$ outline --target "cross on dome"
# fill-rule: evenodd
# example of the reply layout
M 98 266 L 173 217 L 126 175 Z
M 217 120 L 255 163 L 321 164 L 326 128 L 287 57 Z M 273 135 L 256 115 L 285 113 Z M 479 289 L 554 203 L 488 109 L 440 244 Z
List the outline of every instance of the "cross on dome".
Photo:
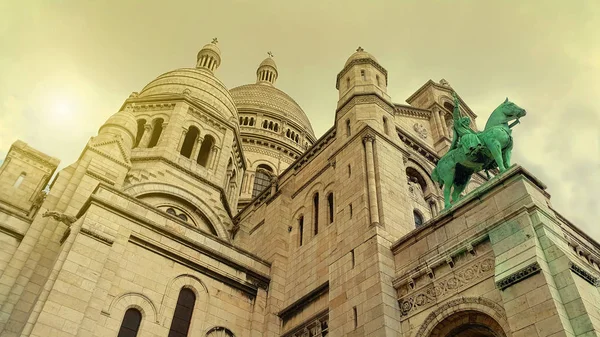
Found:
M 218 43 L 218 39 L 216 37 L 212 39 L 211 43 L 213 44 L 217 44 Z
M 359 46 L 356 50 L 357 52 L 361 52 L 365 50 L 363 48 Z
M 273 57 L 274 57 L 273 53 L 270 51 L 266 53 L 268 54 L 268 56 L 272 58 Z

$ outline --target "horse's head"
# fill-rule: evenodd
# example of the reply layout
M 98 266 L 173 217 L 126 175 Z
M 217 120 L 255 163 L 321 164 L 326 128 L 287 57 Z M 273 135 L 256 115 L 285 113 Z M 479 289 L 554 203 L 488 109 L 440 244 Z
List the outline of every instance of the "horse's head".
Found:
M 506 121 L 508 121 L 520 118 L 526 115 L 526 110 L 518 106 L 514 103 L 510 101 L 509 101 L 507 97 L 506 100 L 500 105 L 499 110 L 503 113 L 506 118 Z

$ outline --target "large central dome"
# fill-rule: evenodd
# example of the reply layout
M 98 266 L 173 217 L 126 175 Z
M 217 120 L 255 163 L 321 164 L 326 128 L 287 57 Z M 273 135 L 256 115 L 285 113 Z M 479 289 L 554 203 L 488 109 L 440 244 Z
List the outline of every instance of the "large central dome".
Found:
M 230 92 L 238 109 L 246 109 L 268 111 L 276 114 L 285 120 L 290 120 L 298 124 L 314 138 L 314 132 L 308 118 L 300 106 L 288 95 L 284 92 L 268 84 L 258 83 L 244 85 L 231 89 Z
M 145 86 L 140 93 L 138 97 L 145 97 L 187 94 L 193 99 L 212 109 L 227 120 L 233 118 L 237 121 L 238 115 L 234 101 L 226 87 L 218 78 L 213 75 L 213 71 L 220 65 L 220 52 L 215 43 L 205 45 L 198 54 L 197 68 L 184 68 L 178 69 L 162 74 Z

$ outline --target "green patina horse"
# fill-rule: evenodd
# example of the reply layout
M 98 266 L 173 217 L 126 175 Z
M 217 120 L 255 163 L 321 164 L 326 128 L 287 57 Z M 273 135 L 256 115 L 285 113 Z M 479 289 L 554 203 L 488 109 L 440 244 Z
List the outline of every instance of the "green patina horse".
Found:
M 472 174 L 483 170 L 487 171 L 496 168 L 503 173 L 510 165 L 511 153 L 513 144 L 511 128 L 519 122 L 519 118 L 526 115 L 526 111 L 507 99 L 493 111 L 486 124 L 484 131 L 477 133 L 468 127 L 470 120 L 466 117 L 460 117 L 459 103 L 458 99 L 454 93 L 455 106 L 453 114 L 454 120 L 454 133 L 452 145 L 447 153 L 440 159 L 431 176 L 433 180 L 439 184 L 440 188 L 444 187 L 445 208 L 449 208 L 451 204 L 459 200 L 462 193 L 471 179 Z M 508 122 L 517 119 L 514 123 L 509 126 Z

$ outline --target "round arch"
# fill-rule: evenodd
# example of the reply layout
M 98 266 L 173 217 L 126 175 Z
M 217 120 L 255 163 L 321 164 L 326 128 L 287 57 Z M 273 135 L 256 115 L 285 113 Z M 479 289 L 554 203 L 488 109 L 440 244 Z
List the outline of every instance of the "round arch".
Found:
M 161 194 L 182 199 L 196 206 L 203 214 L 212 225 L 217 233 L 217 236 L 226 239 L 229 237 L 225 228 L 226 228 L 220 218 L 205 201 L 188 191 L 178 186 L 170 184 L 151 182 L 145 182 L 127 187 L 123 192 L 137 198 L 150 194 Z
M 208 288 L 202 280 L 196 276 L 191 274 L 182 274 L 173 278 L 167 285 L 160 306 L 159 312 L 163 326 L 170 327 L 180 291 L 184 288 L 191 290 L 196 297 L 196 302 L 194 306 L 191 324 L 190 325 L 190 331 L 203 329 L 204 322 L 204 318 L 208 312 L 210 301 L 210 295 Z
M 140 311 L 143 317 L 147 317 L 158 324 L 158 313 L 152 300 L 142 293 L 132 292 L 128 292 L 115 297 L 111 302 L 106 312 L 117 319 L 121 319 L 125 312 L 130 308 L 134 308 Z
M 512 337 L 504 309 L 499 305 L 491 300 L 481 297 L 476 298 L 470 297 L 464 297 L 452 300 L 442 305 L 427 316 L 420 328 L 415 335 L 415 337 L 441 337 L 452 336 L 457 337 L 470 336 L 468 332 L 476 332 L 485 337 Z M 472 319 L 473 324 L 470 324 Z
M 409 158 L 405 165 L 405 170 L 408 170 L 410 168 L 414 170 L 421 175 L 428 189 L 425 191 L 439 195 L 441 194 L 439 187 L 435 184 L 431 178 L 431 173 L 432 169 L 430 170 L 426 168 L 426 166 L 419 162 L 419 160 L 415 158 Z M 428 194 L 430 193 L 426 193 L 425 196 Z

